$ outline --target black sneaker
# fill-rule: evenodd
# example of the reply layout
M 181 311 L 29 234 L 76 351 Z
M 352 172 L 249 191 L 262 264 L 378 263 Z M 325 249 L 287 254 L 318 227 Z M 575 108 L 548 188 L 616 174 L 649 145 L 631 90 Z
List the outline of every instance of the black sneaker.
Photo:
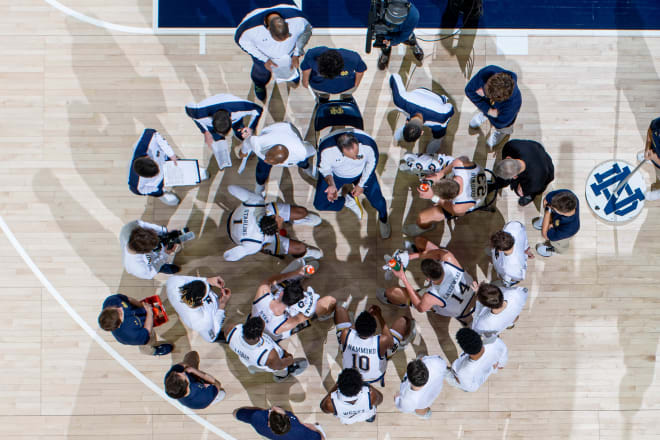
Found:
M 157 356 L 162 356 L 171 353 L 174 348 L 174 345 L 169 343 L 164 343 L 154 347 L 154 349 L 152 355 Z
M 424 57 L 424 53 L 422 49 L 419 45 L 420 44 L 415 44 L 415 45 L 412 49 L 413 54 L 415 58 L 419 63 L 423 62 Z
M 265 102 L 267 94 L 266 92 L 266 88 L 262 86 L 257 86 L 256 83 L 254 87 L 255 91 L 255 96 L 260 100 Z
M 519 206 L 525 206 L 532 202 L 533 201 L 533 197 L 529 195 L 525 195 L 527 196 L 520 197 L 518 201 Z
M 380 70 L 385 70 L 389 64 L 391 49 L 387 51 L 382 51 L 380 56 L 379 56 L 377 64 L 377 68 Z
M 376 417 L 376 415 L 373 415 L 372 417 L 366 420 L 365 421 L 369 423 L 373 423 L 375 421 Z

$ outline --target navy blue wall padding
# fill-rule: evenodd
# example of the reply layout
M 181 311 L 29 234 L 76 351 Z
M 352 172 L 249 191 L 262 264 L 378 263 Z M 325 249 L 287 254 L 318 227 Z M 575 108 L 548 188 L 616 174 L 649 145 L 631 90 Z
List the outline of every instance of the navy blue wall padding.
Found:
M 360 129 L 364 129 L 363 119 L 360 110 L 356 103 L 352 103 L 341 101 L 330 101 L 319 105 L 318 106 L 315 113 L 314 124 L 315 131 L 319 131 L 327 127 L 334 126 L 348 125 Z
M 375 153 L 376 163 L 378 163 L 379 157 L 379 151 L 376 143 L 374 139 L 369 136 L 359 133 L 351 132 L 357 139 L 361 144 L 367 145 L 371 146 Z M 326 148 L 338 145 L 337 144 L 337 138 L 343 134 L 348 132 L 342 131 L 336 135 L 328 137 L 321 142 L 318 147 L 317 160 L 320 164 L 321 156 L 321 152 Z
M 479 28 L 568 29 L 627 29 L 660 30 L 660 0 L 483 0 L 484 14 L 479 23 Z M 292 0 L 159 0 L 159 28 L 217 28 L 221 27 L 235 28 L 245 15 L 253 9 L 286 3 L 293 4 Z M 303 11 L 314 27 L 338 27 L 361 28 L 366 26 L 370 0 L 303 0 Z M 420 28 L 438 28 L 448 0 L 411 0 L 421 13 Z

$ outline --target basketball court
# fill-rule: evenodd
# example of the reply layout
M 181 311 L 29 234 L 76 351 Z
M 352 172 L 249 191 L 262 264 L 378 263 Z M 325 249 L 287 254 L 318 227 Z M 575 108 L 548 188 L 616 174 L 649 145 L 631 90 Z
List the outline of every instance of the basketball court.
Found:
M 197 236 L 176 259 L 184 275 L 223 276 L 234 294 L 227 308 L 227 323 L 243 321 L 249 312 L 258 281 L 282 270 L 284 262 L 262 254 L 238 262 L 224 262 L 221 253 L 232 246 L 225 229 L 227 215 L 238 203 L 226 190 L 231 183 L 253 188 L 255 160 L 241 176 L 234 167 L 220 172 L 198 130 L 184 112 L 185 105 L 219 92 L 255 100 L 249 76 L 250 58 L 225 34 L 227 25 L 208 19 L 213 27 L 193 26 L 193 22 L 169 23 L 175 34 L 153 18 L 160 17 L 151 0 L 3 0 L 0 10 L 0 65 L 2 130 L 0 130 L 0 303 L 6 318 L 0 321 L 0 439 L 257 439 L 250 426 L 233 420 L 232 410 L 242 406 L 281 406 L 296 413 L 303 422 L 320 422 L 330 439 L 660 439 L 660 381 L 656 373 L 659 332 L 660 204 L 647 201 L 637 216 L 625 222 L 604 222 L 588 208 L 586 182 L 599 163 L 616 160 L 634 169 L 650 121 L 660 115 L 660 34 L 657 28 L 657 2 L 625 0 L 571 3 L 592 12 L 576 16 L 597 24 L 511 29 L 511 24 L 490 21 L 490 29 L 459 33 L 440 41 L 421 41 L 426 57 L 423 66 L 416 66 L 412 55 L 394 48 L 389 73 L 400 73 L 409 88 L 425 87 L 448 96 L 456 109 L 444 142 L 446 154 L 466 155 L 490 169 L 502 147 L 488 152 L 485 133 L 469 134 L 468 123 L 475 109 L 462 92 L 472 73 L 492 63 L 516 72 L 523 98 L 513 137 L 541 142 L 555 161 L 555 180 L 550 189 L 571 188 L 581 198 L 581 229 L 567 254 L 530 260 L 526 279 L 530 297 L 515 328 L 501 335 L 509 349 L 509 364 L 473 394 L 445 385 L 428 422 L 399 412 L 393 405 L 407 362 L 420 353 L 439 354 L 453 362 L 460 351 L 453 337 L 460 325 L 434 316 L 413 312 L 421 336 L 390 362 L 376 422 L 343 427 L 334 417 L 320 413 L 319 403 L 342 370 L 334 328 L 329 321 L 318 323 L 282 344 L 297 357 L 308 357 L 309 369 L 293 380 L 274 383 L 268 374 L 249 374 L 237 357 L 218 344 L 209 344 L 183 326 L 170 307 L 171 321 L 158 332 L 177 345 L 174 354 L 158 359 L 119 344 L 95 322 L 104 298 L 118 292 L 138 299 L 160 293 L 166 279 L 162 274 L 151 282 L 135 278 L 123 271 L 118 235 L 123 224 L 136 219 L 178 228 L 187 225 Z M 376 288 L 388 286 L 381 268 L 384 255 L 402 246 L 401 226 L 427 205 L 413 194 L 418 181 L 412 176 L 397 173 L 400 159 L 408 151 L 391 140 L 401 119 L 394 110 L 386 72 L 376 70 L 377 51 L 364 55 L 364 38 L 357 24 L 363 15 L 346 0 L 328 9 L 350 11 L 322 14 L 325 3 L 305 0 L 312 24 L 319 27 L 307 47 L 326 45 L 359 51 L 369 67 L 355 97 L 365 118 L 365 128 L 379 142 L 380 160 L 376 170 L 389 206 L 393 231 L 390 240 L 380 240 L 375 211 L 369 207 L 361 224 L 351 212 L 323 213 L 324 224 L 315 228 L 292 227 L 294 236 L 322 248 L 326 254 L 310 284 L 320 293 L 353 298 L 352 312 L 376 303 Z M 176 190 L 183 202 L 176 209 L 131 193 L 127 187 L 127 166 L 133 145 L 144 128 L 156 128 L 182 158 L 199 158 L 212 177 L 199 187 Z M 520 209 L 515 195 L 505 188 L 495 212 L 474 212 L 451 226 L 438 227 L 428 236 L 447 247 L 478 281 L 492 278 L 489 262 L 483 250 L 491 233 L 510 220 L 519 220 L 527 227 L 530 246 L 542 240 L 539 233 L 530 226 L 539 209 L 532 205 Z M 169 400 L 161 390 L 164 375 L 190 348 L 200 352 L 202 369 L 219 379 L 227 391 L 227 398 L 208 409 L 192 413 Z M 310 125 L 314 99 L 305 88 L 270 85 L 262 124 L 288 120 L 313 139 Z M 314 189 L 296 169 L 272 171 L 267 195 L 311 208 Z M 239 2 L 208 2 L 217 16 L 240 18 Z M 422 16 L 437 21 L 446 2 L 419 2 Z M 494 10 L 532 2 L 483 1 L 487 20 L 497 20 Z M 552 21 L 549 2 L 535 2 L 533 22 Z M 647 188 L 654 181 L 653 166 L 646 164 L 638 176 Z M 429 28 L 419 32 L 426 40 L 435 40 L 437 33 Z M 387 321 L 402 312 L 383 307 Z M 417 269 L 412 271 L 418 284 L 423 281 Z

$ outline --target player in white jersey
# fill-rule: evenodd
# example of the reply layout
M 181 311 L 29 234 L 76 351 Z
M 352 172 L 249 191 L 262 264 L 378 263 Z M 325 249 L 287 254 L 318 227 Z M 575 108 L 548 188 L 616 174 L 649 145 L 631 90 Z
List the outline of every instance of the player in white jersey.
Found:
M 214 342 L 223 340 L 223 335 L 221 329 L 225 319 L 225 307 L 231 296 L 231 290 L 226 288 L 224 280 L 220 277 L 203 278 L 184 276 L 172 276 L 167 280 L 166 287 L 168 299 L 186 327 L 198 332 L 202 338 L 208 342 Z M 221 290 L 221 297 L 211 290 L 211 285 Z
M 319 259 L 324 255 L 320 249 L 310 247 L 299 241 L 278 234 L 285 222 L 315 226 L 321 223 L 322 219 L 318 215 L 311 213 L 305 208 L 298 206 L 281 203 L 266 203 L 263 197 L 236 185 L 229 185 L 227 191 L 243 203 L 228 216 L 227 229 L 230 238 L 237 246 L 224 252 L 224 258 L 228 261 L 237 261 L 246 256 L 261 252 L 276 256 L 290 255 L 310 259 Z
M 452 217 L 459 217 L 484 205 L 488 189 L 488 184 L 486 174 L 480 166 L 465 157 L 460 157 L 453 160 L 450 164 L 434 174 L 424 177 L 434 182 L 435 193 L 433 188 L 423 191 L 418 188 L 418 192 L 421 198 L 430 199 L 435 205 L 423 210 L 419 213 L 415 224 L 404 225 L 403 231 L 406 235 L 417 236 L 434 228 L 436 223 Z
M 363 421 L 370 422 L 374 422 L 376 415 L 376 408 L 383 400 L 382 394 L 372 386 L 365 383 L 359 371 L 353 368 L 345 368 L 340 374 L 335 385 L 321 401 L 321 409 L 324 413 L 333 414 L 338 417 L 341 423 L 346 424 L 351 424 Z
M 487 250 L 487 254 L 491 257 L 494 268 L 504 286 L 510 287 L 524 280 L 526 274 L 528 258 L 534 258 L 534 254 L 530 249 L 524 225 L 517 221 L 511 221 L 504 225 L 503 229 L 494 233 L 490 238 L 490 246 Z
M 403 282 L 405 288 L 395 287 L 378 290 L 377 297 L 381 302 L 405 308 L 411 305 L 419 312 L 426 312 L 432 309 L 436 314 L 457 318 L 463 325 L 468 325 L 476 302 L 475 293 L 478 285 L 462 267 L 450 251 L 440 248 L 423 237 L 416 237 L 416 249 L 424 249 L 420 252 L 408 253 L 409 260 L 421 259 L 421 270 L 427 278 L 428 286 L 420 290 L 421 296 L 412 286 L 409 281 L 405 270 L 392 270 L 393 274 Z
M 288 338 L 293 334 L 309 326 L 312 319 L 326 320 L 332 316 L 336 303 L 335 297 L 327 296 L 322 298 L 309 287 L 306 291 L 302 285 L 302 280 L 305 274 L 304 266 L 297 270 L 276 275 L 264 280 L 258 289 L 252 304 L 252 310 L 251 315 L 261 317 L 265 323 L 265 331 L 273 340 L 278 341 Z
M 446 377 L 448 383 L 467 392 L 475 392 L 487 380 L 489 376 L 505 366 L 508 360 L 508 351 L 506 346 L 502 340 L 498 338 L 492 343 L 484 345 L 479 335 L 474 330 L 467 328 L 461 328 L 456 335 L 456 339 L 464 353 L 461 354 L 453 363 L 450 372 Z
M 498 336 L 503 331 L 508 328 L 512 328 L 517 320 L 524 306 L 528 296 L 528 289 L 521 287 L 513 287 L 501 289 L 494 284 L 482 283 L 479 287 L 477 293 L 477 303 L 475 309 L 474 317 L 471 328 L 481 335 L 485 344 L 492 343 Z
M 236 325 L 227 333 L 226 340 L 230 347 L 238 356 L 241 361 L 248 369 L 249 373 L 262 372 L 271 372 L 275 382 L 280 382 L 291 376 L 298 376 L 307 368 L 308 362 L 304 359 L 296 360 L 267 335 L 263 334 L 265 323 L 260 317 L 249 317 L 245 323 Z
M 355 324 L 351 325 L 350 318 L 346 309 L 340 306 L 336 306 L 335 315 L 336 333 L 342 354 L 343 368 L 355 368 L 360 372 L 365 382 L 370 383 L 379 382 L 383 386 L 388 359 L 401 347 L 405 347 L 415 336 L 415 324 L 413 320 L 407 317 L 400 317 L 393 324 L 390 329 L 383 318 L 379 306 L 372 305 L 368 312 L 364 311 L 355 319 Z M 375 334 L 379 323 L 381 327 L 381 334 Z
M 423 419 L 427 419 L 431 417 L 432 412 L 430 408 L 433 402 L 439 395 L 442 389 L 444 380 L 448 369 L 447 363 L 441 356 L 424 356 L 408 363 L 406 375 L 402 381 L 399 392 L 395 397 L 395 405 L 401 412 L 414 414 Z

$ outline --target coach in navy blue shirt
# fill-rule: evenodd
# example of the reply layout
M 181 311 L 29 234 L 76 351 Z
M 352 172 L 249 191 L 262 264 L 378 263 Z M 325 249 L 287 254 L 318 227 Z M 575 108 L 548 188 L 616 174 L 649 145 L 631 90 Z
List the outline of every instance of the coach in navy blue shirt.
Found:
M 517 85 L 517 75 L 513 72 L 505 70 L 498 66 L 490 65 L 483 68 L 475 74 L 465 87 L 466 95 L 480 111 L 471 120 L 469 125 L 473 130 L 479 127 L 488 119 L 494 128 L 486 143 L 492 148 L 513 132 L 513 126 L 522 103 L 521 93 Z
M 158 344 L 156 336 L 153 332 L 153 311 L 151 306 L 134 299 L 121 294 L 117 294 L 107 297 L 103 304 L 103 309 L 98 318 L 99 325 L 103 330 L 111 331 L 116 340 L 122 344 L 142 346 L 149 344 L 154 348 L 152 354 L 158 356 L 167 354 L 171 352 L 173 348 L 172 344 L 166 343 Z
M 322 45 L 308 50 L 301 64 L 302 76 L 302 85 L 307 88 L 311 86 L 312 90 L 321 98 L 328 99 L 330 94 L 342 94 L 342 98 L 352 94 L 359 85 L 367 67 L 358 53 L 347 49 L 333 49 Z
M 224 399 L 226 394 L 219 381 L 207 373 L 203 372 L 198 369 L 200 361 L 199 354 L 195 351 L 191 351 L 185 355 L 183 362 L 172 366 L 165 376 L 165 390 L 168 396 L 179 401 L 183 405 L 192 409 L 203 409 Z
M 274 405 L 270 410 L 263 409 L 255 407 L 246 407 L 240 408 L 234 411 L 234 417 L 240 421 L 250 424 L 258 434 L 268 439 L 279 440 L 325 440 L 325 437 L 320 429 L 320 425 L 302 424 L 293 413 L 284 410 Z
M 536 245 L 536 249 L 539 254 L 545 257 L 549 257 L 556 253 L 563 253 L 569 248 L 569 239 L 578 233 L 580 228 L 579 209 L 579 201 L 576 195 L 572 191 L 565 189 L 560 189 L 549 193 L 545 196 L 544 203 L 544 216 L 533 219 L 533 227 L 541 232 L 546 241 Z

